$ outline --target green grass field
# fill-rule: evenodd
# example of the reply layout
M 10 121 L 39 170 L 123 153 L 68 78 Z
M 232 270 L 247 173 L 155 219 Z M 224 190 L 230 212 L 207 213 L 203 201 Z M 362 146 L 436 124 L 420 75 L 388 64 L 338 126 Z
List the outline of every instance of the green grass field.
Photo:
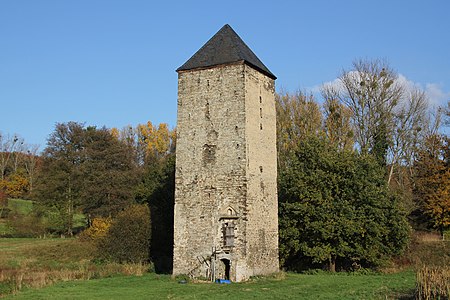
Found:
M 304 275 L 288 273 L 273 277 L 256 279 L 246 283 L 234 283 L 230 285 L 223 285 L 208 283 L 195 283 L 181 284 L 169 276 L 146 273 L 142 276 L 128 276 L 118 275 L 131 266 L 125 266 L 121 270 L 117 267 L 97 266 L 94 262 L 90 262 L 90 250 L 86 248 L 86 244 L 80 242 L 76 239 L 40 239 L 26 238 L 20 239 L 2 238 L 0 242 L 0 294 L 10 294 L 11 281 L 23 280 L 22 289 L 15 295 L 9 295 L 6 299 L 216 299 L 229 296 L 238 299 L 376 299 L 396 298 L 412 295 L 415 283 L 415 272 L 409 271 L 392 274 L 352 275 L 345 273 L 335 274 Z M 72 280 L 76 278 L 85 278 L 89 275 L 90 280 Z M 104 268 L 110 268 L 106 273 L 100 274 Z M 27 288 L 27 286 L 44 286 L 40 288 Z M 14 275 L 8 279 L 7 274 Z
M 401 298 L 407 299 L 413 296 L 415 281 L 415 276 L 413 272 L 404 272 L 396 274 L 364 275 L 351 275 L 345 274 L 331 275 L 327 274 L 317 275 L 287 274 L 281 278 L 277 277 L 253 280 L 246 283 L 233 283 L 228 285 L 208 283 L 195 283 L 181 284 L 166 275 L 146 274 L 142 276 L 116 277 L 85 281 L 75 281 L 59 283 L 52 286 L 36 290 L 26 290 L 14 296 L 9 296 L 4 299 L 223 299 L 227 298 L 234 299 L 397 299 Z
M 11 209 L 12 212 L 21 213 L 19 214 L 25 215 L 29 214 L 32 210 L 33 209 L 33 205 L 32 201 L 28 200 L 20 199 L 9 199 L 8 202 L 8 208 Z
M 10 210 L 10 214 L 17 214 L 23 217 L 30 215 L 33 211 L 33 201 L 29 200 L 19 199 L 8 199 L 8 209 Z M 7 218 L 0 218 L 0 236 L 12 236 L 17 235 L 17 231 L 14 227 L 8 226 L 8 222 Z M 73 223 L 74 229 L 83 229 L 86 225 L 86 220 L 85 216 L 81 213 L 75 213 L 73 217 Z M 40 219 L 44 223 L 49 220 L 57 216 L 56 212 L 47 212 L 46 216 Z
M 8 202 L 8 209 L 9 209 L 14 213 L 18 213 L 23 215 L 27 215 L 28 214 L 32 211 L 33 207 L 33 205 L 32 201 L 20 199 L 9 199 Z M 7 226 L 7 220 L 5 219 L 0 219 L 0 236 L 5 235 L 11 234 L 15 231 L 13 229 Z
M 271 277 L 254 279 L 244 283 L 233 283 L 229 285 L 222 285 L 210 283 L 195 283 L 181 284 L 167 275 L 159 275 L 146 272 L 150 266 L 143 266 L 99 263 L 92 259 L 93 249 L 89 249 L 89 244 L 72 239 L 0 238 L 0 299 L 3 295 L 7 299 L 218 299 L 229 297 L 236 299 L 413 299 L 415 286 L 415 272 L 412 267 L 423 265 L 448 266 L 450 262 L 450 242 L 414 240 L 402 261 L 409 261 L 402 267 L 394 266 L 389 274 L 375 273 L 364 275 L 356 273 L 341 273 L 333 274 L 321 272 L 313 275 L 286 273 L 281 273 Z M 121 274 L 133 274 L 138 276 L 125 276 Z

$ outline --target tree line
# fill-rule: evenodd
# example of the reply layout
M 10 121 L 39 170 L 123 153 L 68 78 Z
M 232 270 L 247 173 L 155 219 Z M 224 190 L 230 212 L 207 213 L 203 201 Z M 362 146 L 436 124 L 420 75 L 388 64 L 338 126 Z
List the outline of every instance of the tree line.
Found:
M 313 95 L 300 92 L 294 94 L 284 93 L 277 95 L 277 124 L 280 236 L 280 254 L 283 265 L 295 269 L 325 265 L 330 270 L 381 266 L 388 258 L 401 254 L 407 245 L 410 229 L 437 229 L 443 234 L 450 224 L 449 138 L 438 131 L 442 118 L 448 118 L 450 111 L 441 108 L 432 114 L 425 93 L 419 88 L 406 85 L 399 80 L 398 75 L 384 60 L 356 60 L 351 68 L 343 71 L 336 82 L 322 86 L 320 103 Z
M 343 70 L 336 83 L 322 86 L 320 98 L 304 92 L 276 94 L 280 255 L 282 266 L 296 270 L 305 268 L 326 266 L 329 270 L 379 266 L 391 257 L 402 253 L 407 244 L 411 229 L 434 229 L 444 233 L 450 226 L 450 198 L 449 137 L 439 132 L 442 123 L 448 122 L 449 107 L 440 109 L 431 114 L 426 95 L 420 88 L 403 85 L 397 74 L 384 60 L 356 60 L 348 70 Z M 170 271 L 172 256 L 174 188 L 176 133 L 165 124 L 154 125 L 150 122 L 120 129 L 88 126 L 75 122 L 56 124 L 41 155 L 37 155 L 37 148 L 18 146 L 26 144 L 19 138 L 1 138 L 0 165 L 1 176 L 0 193 L 3 199 L 21 197 L 35 200 L 35 214 L 47 220 L 47 230 L 72 235 L 80 229 L 74 221 L 77 214 L 82 213 L 87 219 L 87 227 L 103 223 L 98 220 L 131 218 L 145 215 L 134 206 L 142 203 L 148 206 L 151 221 L 150 252 L 148 259 L 154 261 L 157 270 Z M 130 234 L 118 233 L 122 237 Z

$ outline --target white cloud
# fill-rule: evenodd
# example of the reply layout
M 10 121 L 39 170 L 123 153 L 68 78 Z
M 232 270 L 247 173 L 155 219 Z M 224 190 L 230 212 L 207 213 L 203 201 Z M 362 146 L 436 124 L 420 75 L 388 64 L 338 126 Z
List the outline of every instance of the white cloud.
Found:
M 446 92 L 442 90 L 442 86 L 440 84 L 432 83 L 427 83 L 425 86 L 425 91 L 429 99 L 429 103 L 433 106 L 438 107 L 438 106 L 445 107 L 450 99 L 450 92 Z
M 311 91 L 313 94 L 319 96 L 321 92 L 323 86 L 332 87 L 337 90 L 339 91 L 343 89 L 343 86 L 341 80 L 338 78 L 337 78 L 332 81 L 321 83 L 323 84 L 316 85 L 312 87 L 305 89 Z
M 407 79 L 404 75 L 400 74 L 399 74 L 396 81 L 399 85 L 404 86 L 409 90 L 411 90 L 415 87 L 420 87 L 420 84 L 415 83 L 412 81 Z

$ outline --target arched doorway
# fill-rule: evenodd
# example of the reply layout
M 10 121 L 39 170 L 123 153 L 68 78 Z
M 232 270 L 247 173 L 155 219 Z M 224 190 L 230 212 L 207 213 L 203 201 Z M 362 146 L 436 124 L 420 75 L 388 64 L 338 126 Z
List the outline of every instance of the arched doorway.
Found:
M 225 259 L 221 259 L 222 264 L 223 262 L 224 274 L 224 279 L 226 280 L 230 280 L 231 261 L 230 263 L 230 261 L 231 260 L 223 258 Z

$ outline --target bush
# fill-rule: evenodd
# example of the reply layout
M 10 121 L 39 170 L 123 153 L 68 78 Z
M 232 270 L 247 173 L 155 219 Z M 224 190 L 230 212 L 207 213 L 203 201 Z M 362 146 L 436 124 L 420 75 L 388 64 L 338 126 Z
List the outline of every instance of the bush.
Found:
M 10 210 L 6 211 L 8 208 L 8 199 L 6 193 L 3 192 L 5 191 L 2 191 L 1 181 L 0 184 L 0 218 L 4 218 L 8 216 L 9 211 Z
M 103 238 L 105 238 L 110 228 L 112 223 L 112 219 L 110 218 L 97 217 L 92 220 L 91 226 L 80 233 L 79 238 L 84 241 L 84 240 L 89 241 L 93 241 L 95 242 L 100 240 Z
M 9 215 L 11 211 L 11 209 L 7 207 L 0 207 L 0 218 L 8 218 Z
M 143 263 L 149 261 L 149 253 L 151 232 L 150 221 L 150 211 L 147 205 L 133 205 L 118 213 L 113 220 L 109 229 L 105 237 L 100 239 L 98 246 L 98 254 L 101 259 L 122 263 Z

